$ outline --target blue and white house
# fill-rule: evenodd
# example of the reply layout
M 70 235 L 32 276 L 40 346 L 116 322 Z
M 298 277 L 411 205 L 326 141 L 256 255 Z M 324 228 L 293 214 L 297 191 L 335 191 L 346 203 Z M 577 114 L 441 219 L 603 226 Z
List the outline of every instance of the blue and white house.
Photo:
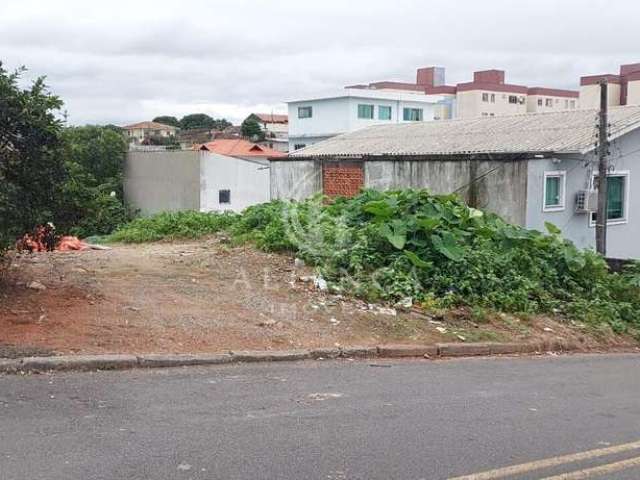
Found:
M 289 135 L 289 152 L 294 151 L 322 141 L 339 134 L 377 125 L 423 122 L 451 118 L 454 114 L 455 100 L 446 95 L 428 95 L 423 93 L 388 90 L 370 90 L 358 88 L 347 88 L 334 95 L 288 102 Z

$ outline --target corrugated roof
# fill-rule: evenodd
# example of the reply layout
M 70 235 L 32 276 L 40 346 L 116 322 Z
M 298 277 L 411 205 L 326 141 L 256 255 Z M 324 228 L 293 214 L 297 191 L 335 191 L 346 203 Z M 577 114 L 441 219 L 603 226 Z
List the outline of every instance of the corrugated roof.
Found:
M 368 128 L 340 135 L 291 153 L 290 157 L 349 156 L 447 155 L 501 153 L 585 153 L 593 149 L 596 139 L 598 115 L 597 110 L 575 110 L 565 112 L 488 117 L 372 126 Z M 640 106 L 611 107 L 609 114 L 611 140 L 640 127 Z
M 265 146 L 256 144 L 242 139 L 216 139 L 216 140 L 197 146 L 196 149 L 201 150 L 206 150 L 223 155 L 235 157 L 284 157 L 286 154 L 269 148 Z

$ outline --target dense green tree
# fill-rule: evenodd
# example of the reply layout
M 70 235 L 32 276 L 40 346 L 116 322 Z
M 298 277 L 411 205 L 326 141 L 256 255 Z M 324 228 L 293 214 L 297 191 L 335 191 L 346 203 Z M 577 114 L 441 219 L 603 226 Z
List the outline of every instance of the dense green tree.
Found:
M 0 62 L 0 249 L 9 245 L 25 232 L 32 230 L 35 225 L 51 221 L 56 224 L 58 233 L 71 233 L 83 236 L 95 233 L 108 233 L 129 218 L 123 200 L 123 167 L 127 147 L 125 139 L 117 128 L 92 126 L 64 128 L 61 111 L 63 102 L 49 91 L 41 77 L 26 88 L 20 87 L 20 78 L 24 68 L 11 73 L 5 70 Z
M 63 157 L 67 175 L 66 181 L 62 185 L 55 216 L 58 227 L 64 231 L 83 236 L 108 233 L 129 219 L 123 199 L 123 173 L 127 147 L 125 138 L 108 127 L 95 126 L 67 127 L 63 132 Z
M 5 70 L 0 61 L 0 247 L 9 244 L 18 236 L 35 225 L 50 220 L 54 212 L 60 185 L 64 182 L 66 175 L 64 164 L 60 158 L 62 123 L 60 118 L 61 100 L 49 92 L 41 76 L 26 88 L 20 87 L 19 82 L 23 69 L 12 72 Z
M 153 122 L 161 123 L 162 124 L 176 127 L 180 128 L 180 121 L 174 116 L 170 116 L 164 115 L 166 116 L 160 116 L 153 118 Z
M 185 130 L 198 129 L 204 128 L 209 129 L 213 128 L 215 120 L 207 114 L 201 113 L 195 113 L 184 116 L 180 121 L 180 128 Z
M 264 140 L 265 134 L 260 124 L 255 119 L 251 117 L 246 118 L 241 125 L 241 132 L 242 136 L 250 139 L 254 141 L 259 141 Z
M 208 115 L 203 113 L 195 113 L 183 116 L 179 123 L 180 128 L 184 130 L 201 129 L 210 129 L 223 130 L 232 125 L 232 124 L 225 119 L 215 119 Z
M 262 128 L 258 122 L 252 117 L 247 117 L 240 127 L 240 132 L 242 136 L 250 139 L 253 141 L 257 141 L 264 140 L 264 132 Z

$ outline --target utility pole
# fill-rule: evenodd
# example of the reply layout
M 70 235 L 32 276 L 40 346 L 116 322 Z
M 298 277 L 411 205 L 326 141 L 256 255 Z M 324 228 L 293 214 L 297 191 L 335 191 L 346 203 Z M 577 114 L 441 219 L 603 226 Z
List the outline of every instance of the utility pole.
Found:
M 606 257 L 607 217 L 607 184 L 608 162 L 608 109 L 607 98 L 608 86 L 605 79 L 600 84 L 600 100 L 598 146 L 598 185 L 596 227 L 596 251 Z

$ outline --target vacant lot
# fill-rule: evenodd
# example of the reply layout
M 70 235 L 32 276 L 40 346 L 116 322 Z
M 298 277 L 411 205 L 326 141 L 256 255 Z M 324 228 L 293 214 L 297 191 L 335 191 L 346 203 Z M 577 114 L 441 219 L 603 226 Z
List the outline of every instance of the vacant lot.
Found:
M 635 344 L 630 340 L 601 333 L 596 339 L 581 325 L 558 323 L 546 318 L 518 318 L 506 315 L 488 316 L 461 309 L 443 314 L 425 314 L 413 309 L 389 309 L 316 290 L 307 277 L 314 273 L 309 267 L 296 267 L 292 257 L 261 252 L 249 247 L 230 247 L 223 236 L 202 241 L 164 243 L 130 246 L 116 245 L 109 251 L 61 252 L 11 256 L 9 268 L 0 285 L 0 356 L 16 356 L 35 353 L 196 352 L 216 352 L 234 349 L 279 349 L 344 345 L 372 345 L 380 343 L 431 343 L 439 341 L 508 341 L 560 336 L 580 341 L 588 349 L 606 346 L 623 347 Z M 47 287 L 40 290 L 28 287 L 34 280 Z

